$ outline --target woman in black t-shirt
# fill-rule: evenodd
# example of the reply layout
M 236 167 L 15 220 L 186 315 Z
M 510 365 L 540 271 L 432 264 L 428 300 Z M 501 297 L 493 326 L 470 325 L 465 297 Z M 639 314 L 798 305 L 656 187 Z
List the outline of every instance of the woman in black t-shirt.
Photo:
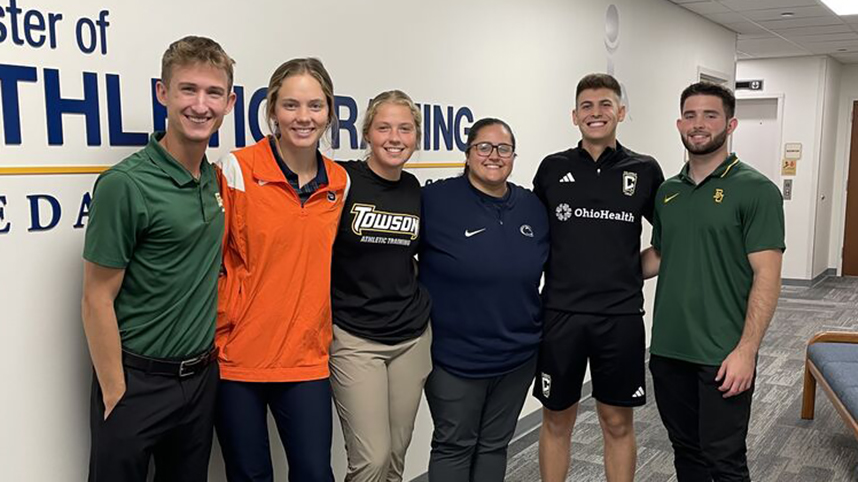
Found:
M 395 90 L 379 94 L 369 105 L 361 132 L 369 148 L 367 160 L 341 163 L 348 173 L 351 182 L 334 246 L 332 281 L 332 299 L 334 331 L 330 362 L 332 388 L 345 439 L 348 458 L 347 480 L 355 482 L 402 481 L 406 449 L 409 445 L 425 379 L 431 370 L 430 350 L 431 336 L 428 326 L 430 303 L 427 292 L 417 283 L 414 256 L 418 248 L 420 223 L 420 184 L 413 175 L 402 170 L 421 140 L 421 118 L 419 110 L 405 93 Z

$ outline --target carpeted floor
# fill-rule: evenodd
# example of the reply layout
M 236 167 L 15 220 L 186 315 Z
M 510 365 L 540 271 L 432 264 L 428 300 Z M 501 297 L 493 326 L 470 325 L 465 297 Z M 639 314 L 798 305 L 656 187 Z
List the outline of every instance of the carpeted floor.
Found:
M 821 390 L 817 391 L 816 415 L 813 421 L 800 420 L 800 414 L 805 344 L 814 333 L 824 330 L 841 330 L 858 331 L 858 278 L 829 277 L 811 288 L 787 286 L 783 290 L 775 317 L 762 345 L 758 368 L 758 377 L 748 441 L 751 476 L 755 482 L 858 481 L 858 443 Z M 660 421 L 654 401 L 650 394 L 648 405 L 636 411 L 636 429 L 638 444 L 638 466 L 635 480 L 639 482 L 664 482 L 676 480 L 672 463 L 673 457 L 667 434 Z M 601 433 L 595 413 L 594 399 L 582 401 L 572 445 L 572 466 L 567 480 L 577 482 L 604 481 Z M 537 449 L 538 427 L 518 439 L 511 445 L 506 481 L 514 482 L 533 482 L 539 480 Z M 652 393 L 651 380 L 648 380 L 648 394 Z

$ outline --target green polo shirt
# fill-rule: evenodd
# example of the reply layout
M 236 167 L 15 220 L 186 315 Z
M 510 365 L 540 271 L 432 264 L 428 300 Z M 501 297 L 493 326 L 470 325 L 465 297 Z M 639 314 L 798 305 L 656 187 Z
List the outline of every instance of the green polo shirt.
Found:
M 706 365 L 718 366 L 737 345 L 743 331 L 748 299 L 753 279 L 753 272 L 747 254 L 770 249 L 785 250 L 783 202 L 779 189 L 763 175 L 731 154 L 708 178 L 696 185 L 689 175 L 687 163 L 680 173 L 664 182 L 658 190 L 654 215 L 652 244 L 661 254 L 653 321 L 651 354 Z
M 98 265 L 125 270 L 124 280 L 114 303 L 123 349 L 140 355 L 158 358 L 184 358 L 207 349 L 213 345 L 216 317 L 217 283 L 221 262 L 221 246 L 224 227 L 224 218 L 215 169 L 203 158 L 200 179 L 196 179 L 158 143 L 164 133 L 152 134 L 147 146 L 101 174 L 96 181 L 86 233 L 83 258 Z

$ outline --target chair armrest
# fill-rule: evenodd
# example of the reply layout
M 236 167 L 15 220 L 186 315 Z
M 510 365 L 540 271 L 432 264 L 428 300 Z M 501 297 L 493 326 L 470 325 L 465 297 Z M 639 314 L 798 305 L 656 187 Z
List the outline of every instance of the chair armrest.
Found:
M 826 331 L 815 334 L 808 342 L 808 346 L 815 343 L 825 342 L 846 343 L 854 343 L 858 344 L 858 332 L 832 331 Z

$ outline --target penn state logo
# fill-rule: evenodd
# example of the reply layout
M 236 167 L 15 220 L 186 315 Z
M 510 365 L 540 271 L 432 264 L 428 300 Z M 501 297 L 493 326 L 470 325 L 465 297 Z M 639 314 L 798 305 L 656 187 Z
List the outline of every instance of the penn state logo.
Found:
M 328 201 L 332 202 L 336 202 L 336 195 L 334 192 L 330 191 L 327 193 L 327 197 Z
M 623 193 L 628 196 L 634 195 L 636 186 L 637 177 L 637 173 L 625 171 L 623 174 Z

